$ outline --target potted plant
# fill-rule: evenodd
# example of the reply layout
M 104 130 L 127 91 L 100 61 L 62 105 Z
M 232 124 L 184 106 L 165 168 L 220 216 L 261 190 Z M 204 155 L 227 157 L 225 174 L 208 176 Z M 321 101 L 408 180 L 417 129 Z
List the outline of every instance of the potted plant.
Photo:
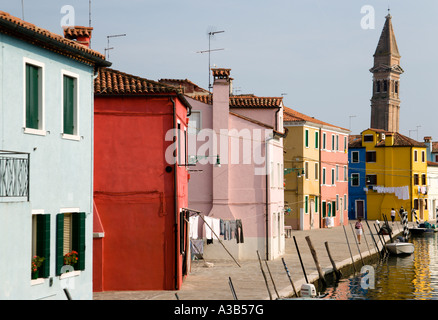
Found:
M 72 265 L 72 266 L 77 263 L 78 259 L 78 253 L 74 250 L 64 255 L 64 265 Z
M 41 266 L 45 259 L 44 257 L 40 257 L 35 255 L 32 259 L 31 267 L 32 273 L 32 279 L 37 279 L 39 275 L 39 270 L 38 270 Z

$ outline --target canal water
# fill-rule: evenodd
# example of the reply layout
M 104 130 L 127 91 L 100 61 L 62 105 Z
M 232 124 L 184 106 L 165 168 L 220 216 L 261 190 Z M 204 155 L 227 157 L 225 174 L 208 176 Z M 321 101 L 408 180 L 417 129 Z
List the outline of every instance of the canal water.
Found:
M 324 299 L 349 300 L 403 300 L 407 299 L 414 300 L 438 300 L 438 232 L 421 235 L 412 235 L 409 241 L 414 243 L 415 249 L 414 253 L 408 256 L 389 256 L 386 261 L 374 263 L 370 265 L 374 274 L 374 281 L 371 273 L 359 275 L 351 276 L 336 283 L 328 287 L 326 291 L 327 295 Z

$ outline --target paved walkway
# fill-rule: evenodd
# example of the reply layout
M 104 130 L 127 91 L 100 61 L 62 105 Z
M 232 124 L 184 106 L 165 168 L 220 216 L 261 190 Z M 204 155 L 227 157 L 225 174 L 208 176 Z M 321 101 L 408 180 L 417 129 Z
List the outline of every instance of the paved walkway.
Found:
M 230 260 L 208 260 L 212 267 L 207 267 L 204 261 L 192 261 L 191 272 L 183 283 L 181 291 L 129 291 L 94 293 L 94 300 L 176 300 L 175 292 L 181 300 L 233 300 L 228 280 L 231 278 L 238 300 L 265 300 L 270 298 L 258 260 L 250 261 L 240 261 L 241 268 L 230 258 Z M 343 226 L 330 228 L 305 231 L 292 230 L 292 235 L 296 239 L 308 280 L 312 283 L 318 279 L 317 269 L 307 242 L 305 238 L 309 236 L 317 254 L 322 269 L 325 274 L 330 274 L 333 270 L 324 242 L 328 242 L 331 255 L 338 269 L 350 266 L 351 271 L 352 261 Z M 293 289 L 280 257 L 268 263 L 276 289 L 274 288 L 264 260 L 262 262 L 263 268 L 269 283 L 270 291 L 273 299 L 277 298 L 277 291 L 280 297 L 287 297 L 293 294 Z M 362 267 L 361 257 L 363 258 L 376 254 L 376 249 L 367 224 L 363 222 L 365 232 L 359 246 L 360 254 L 350 225 L 345 226 L 346 232 L 357 271 Z M 298 291 L 302 284 L 306 283 L 293 237 L 286 239 L 286 251 L 283 257 L 290 273 L 294 286 Z M 399 221 L 393 227 L 393 238 L 403 231 Z M 374 221 L 368 221 L 376 241 L 379 241 L 374 228 Z M 350 220 L 349 224 L 354 225 L 355 221 Z M 389 236 L 385 236 L 385 241 L 390 240 Z

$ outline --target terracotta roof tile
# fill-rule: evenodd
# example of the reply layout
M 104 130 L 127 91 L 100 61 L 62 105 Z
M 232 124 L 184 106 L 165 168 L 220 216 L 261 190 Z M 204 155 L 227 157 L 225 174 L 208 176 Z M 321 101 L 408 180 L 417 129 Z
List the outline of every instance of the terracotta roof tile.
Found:
M 386 132 L 387 135 L 393 135 L 394 137 L 394 141 L 393 146 L 398 147 L 426 147 L 426 145 L 422 142 L 417 141 L 413 139 L 403 135 L 398 132 Z M 385 141 L 383 140 L 376 144 L 376 147 L 384 147 L 385 145 Z M 370 130 L 375 130 L 373 129 L 372 129 Z
M 349 143 L 348 147 L 351 148 L 361 148 L 362 146 L 362 136 L 360 135 L 349 135 Z
M 0 11 L 0 33 L 7 34 L 29 42 L 35 45 L 79 60 L 94 64 L 96 63 L 109 66 L 111 64 L 105 61 L 105 56 L 102 54 L 76 42 L 72 40 L 67 39 L 60 35 L 51 32 L 45 29 L 37 27 L 35 25 L 13 16 L 6 12 Z
M 120 71 L 108 68 L 100 68 L 98 75 L 94 82 L 95 94 L 110 94 L 114 95 L 119 94 L 134 94 L 157 93 L 182 93 L 182 90 L 162 83 L 121 72 Z
M 438 152 L 438 142 L 432 142 L 432 152 L 434 153 Z
M 305 121 L 312 122 L 318 124 L 325 125 L 344 130 L 349 130 L 344 128 L 337 126 L 331 124 L 314 118 L 287 107 L 284 107 L 283 116 L 283 121 L 286 122 L 298 122 Z
M 277 108 L 282 106 L 282 98 L 276 97 L 258 97 L 250 95 L 244 95 L 242 96 L 230 96 L 230 107 L 241 108 L 269 108 L 273 107 Z

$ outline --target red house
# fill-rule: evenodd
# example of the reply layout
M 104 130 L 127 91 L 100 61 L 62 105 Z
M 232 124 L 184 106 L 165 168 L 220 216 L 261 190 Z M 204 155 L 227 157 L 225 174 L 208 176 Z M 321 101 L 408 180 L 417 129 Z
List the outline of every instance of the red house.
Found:
M 103 67 L 95 80 L 94 147 L 94 252 L 93 291 L 148 290 L 178 290 L 188 269 L 189 260 L 184 228 L 186 228 L 181 212 L 188 205 L 188 175 L 185 164 L 187 143 L 187 125 L 191 107 L 182 94 L 180 89 L 156 82 Z

